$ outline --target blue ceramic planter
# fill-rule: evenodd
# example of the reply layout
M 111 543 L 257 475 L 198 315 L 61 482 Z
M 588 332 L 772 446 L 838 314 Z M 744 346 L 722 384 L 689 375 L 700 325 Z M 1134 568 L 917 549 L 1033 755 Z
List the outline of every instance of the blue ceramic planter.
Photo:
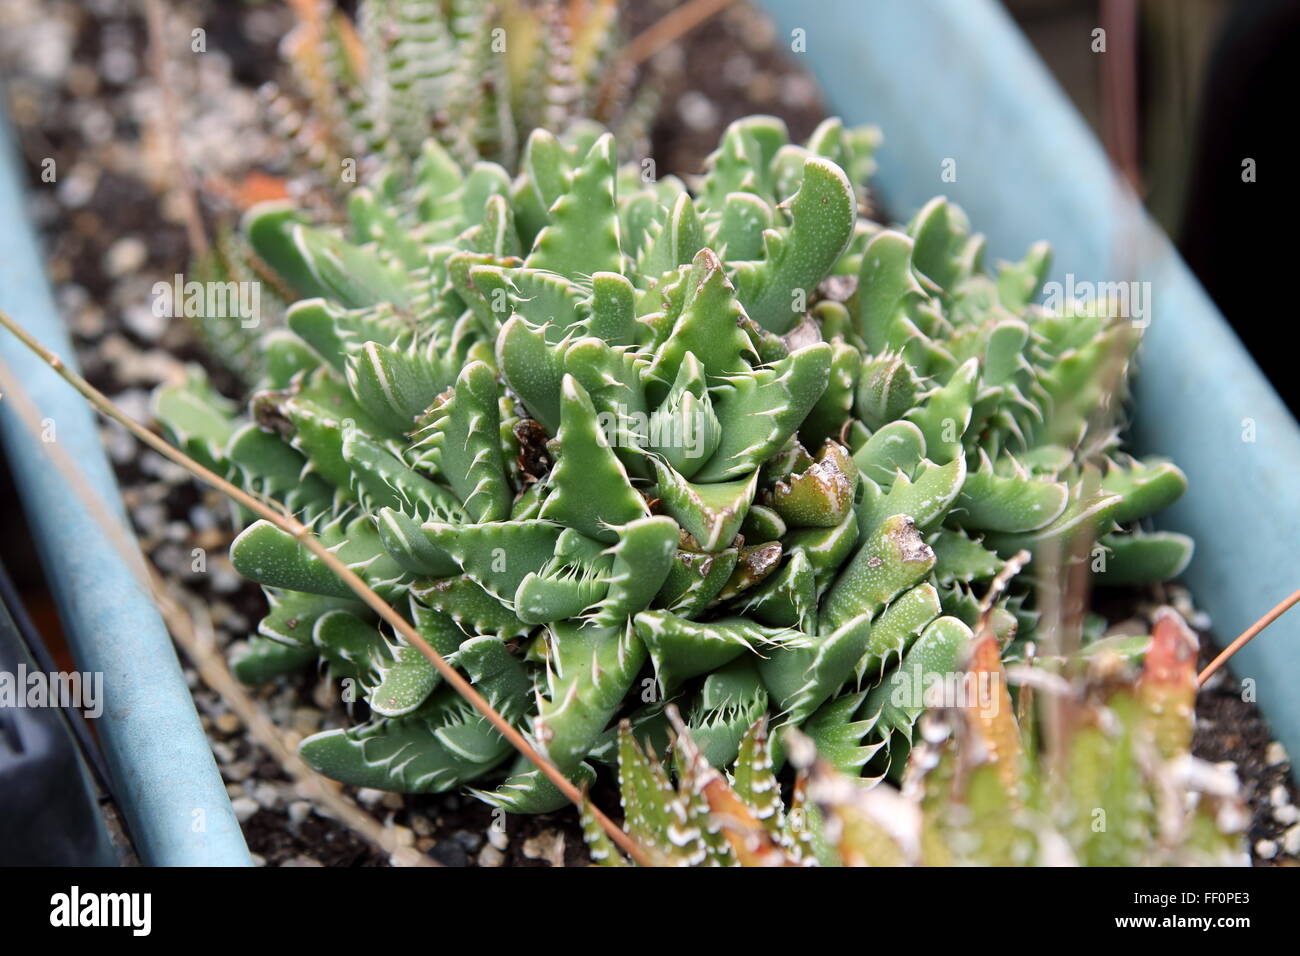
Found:
M 1186 472 L 1191 486 L 1185 497 L 1159 517 L 1166 527 L 1194 535 L 1197 553 L 1183 576 L 1223 641 L 1234 637 L 1300 585 L 1300 428 L 1158 227 L 1151 222 L 1134 198 L 1120 187 L 1098 143 L 1000 5 L 989 0 L 762 0 L 784 37 L 803 29 L 807 61 L 834 111 L 849 123 L 879 123 L 886 137 L 873 185 L 898 217 L 908 217 L 933 195 L 946 194 L 967 210 L 974 227 L 988 236 L 990 258 L 1018 259 L 1034 240 L 1049 239 L 1054 249 L 1053 280 L 1149 282 L 1152 306 L 1136 389 L 1134 440 L 1140 452 L 1170 456 Z M 1293 610 L 1237 655 L 1232 664 L 1241 678 L 1254 680 L 1258 703 L 1291 753 L 1300 751 L 1300 613 Z M 956 182 L 939 178 L 945 160 L 955 160 Z
M 151 598 L 124 563 L 107 530 L 101 528 L 67 480 L 55 468 L 41 439 L 16 416 L 11 396 L 0 402 L 0 435 L 79 670 L 103 673 L 104 711 L 96 723 L 113 780 L 113 787 L 143 860 L 154 865 L 239 865 L 251 862 L 171 642 Z M 43 257 L 25 211 L 22 172 L 3 120 L 0 116 L 0 283 L 0 307 L 71 365 L 75 365 L 72 347 L 45 280 Z M 93 413 L 82 398 L 13 337 L 0 331 L 0 359 L 42 416 L 53 423 L 53 437 L 114 521 L 127 528 L 120 495 L 99 438 Z

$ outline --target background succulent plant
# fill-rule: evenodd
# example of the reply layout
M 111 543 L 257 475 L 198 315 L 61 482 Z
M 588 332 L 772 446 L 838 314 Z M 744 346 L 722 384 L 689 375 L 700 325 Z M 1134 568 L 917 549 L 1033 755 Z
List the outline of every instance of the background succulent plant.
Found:
M 645 741 L 665 739 L 664 701 L 675 700 L 705 761 L 730 765 L 754 721 L 767 714 L 775 731 L 799 726 L 831 766 L 858 776 L 900 772 L 924 703 L 899 697 L 898 687 L 961 670 L 982 612 L 977 593 L 1023 550 L 1039 570 L 1081 565 L 1105 583 L 1144 583 L 1176 575 L 1191 553 L 1185 537 L 1139 532 L 1139 520 L 1178 496 L 1186 483 L 1174 465 L 1120 455 L 1115 424 L 1122 384 L 1140 331 L 1104 303 L 1064 315 L 1033 304 L 1048 263 L 1043 246 L 990 276 L 962 211 L 937 198 L 904 229 L 889 229 L 857 214 L 876 134 L 827 120 L 804 146 L 791 144 L 780 121 L 754 116 L 731 125 L 699 180 L 651 179 L 640 166 L 617 166 L 613 137 L 582 124 L 560 138 L 538 129 L 528 137 L 516 177 L 490 161 L 462 168 L 443 144 L 428 139 L 413 164 L 382 167 L 348 197 L 346 229 L 324 228 L 281 206 L 251 212 L 244 233 L 260 258 L 307 298 L 289 307 L 286 329 L 261 336 L 263 375 L 245 420 L 198 379 L 158 394 L 157 416 L 190 454 L 297 513 L 576 782 L 616 759 L 620 717 Z M 310 737 L 302 754 L 323 772 L 348 783 L 407 792 L 475 784 L 482 799 L 517 812 L 549 811 L 564 802 L 557 791 L 448 688 L 425 659 L 381 629 L 336 577 L 289 535 L 257 521 L 231 547 L 235 568 L 266 587 L 272 609 L 237 667 L 244 678 L 261 679 L 321 658 L 370 709 L 367 723 Z M 1015 658 L 1036 635 L 1030 575 L 1022 575 L 984 611 L 999 651 Z M 1091 617 L 1085 636 L 1098 639 L 1105 622 Z
M 487 160 L 513 172 L 529 132 L 538 127 L 561 131 L 602 122 L 614 129 L 627 150 L 638 150 L 655 107 L 655 93 L 649 84 L 632 91 L 633 72 L 614 65 L 622 46 L 616 0 L 360 0 L 354 19 L 329 0 L 293 0 L 297 26 L 283 39 L 282 53 L 292 79 L 287 86 L 269 84 L 262 90 L 268 124 L 289 148 L 289 182 L 294 207 L 314 221 L 337 222 L 356 184 L 377 174 L 409 180 L 422 161 L 425 140 L 432 139 L 462 168 Z M 265 269 L 238 233 L 222 227 L 210 251 L 196 260 L 191 271 L 199 281 L 263 281 L 262 328 L 281 327 L 285 304 L 307 291 Z M 248 386 L 263 373 L 258 337 L 242 334 L 239 316 L 220 310 L 195 316 L 195 326 L 210 351 Z
M 992 631 L 983 631 L 963 662 L 971 675 L 989 677 L 1003 707 L 972 699 L 963 706 L 933 709 L 924 719 L 924 741 L 911 756 L 901 791 L 886 783 L 872 789 L 835 769 L 806 738 L 791 730 L 793 759 L 801 767 L 786 797 L 773 771 L 772 741 L 762 718 L 746 732 L 732 773 L 725 777 L 705 760 L 680 721 L 672 750 L 676 780 L 635 738 L 626 722 L 620 729 L 619 777 L 626 828 L 656 865 L 831 866 L 962 865 L 1094 866 L 1243 865 L 1249 863 L 1240 834 L 1247 819 L 1234 773 L 1190 756 L 1196 683 L 1196 638 L 1174 611 L 1165 608 L 1156 619 L 1153 644 L 1140 673 L 1113 652 L 1097 653 L 1085 667 L 1047 665 L 1055 680 L 1023 683 L 1013 706 Z M 628 865 L 603 831 L 586 817 L 583 828 L 593 859 L 599 865 Z M 1056 733 L 1041 733 L 1048 710 L 1056 710 Z
M 330 0 L 294 0 L 298 23 L 281 45 L 294 80 L 291 90 L 268 89 L 267 96 L 281 132 L 298 144 L 303 166 L 320 170 L 319 188 L 346 192 L 339 166 L 350 158 L 363 166 L 417 161 L 426 139 L 432 137 L 466 168 L 482 158 L 513 169 L 530 130 L 541 127 L 562 131 L 577 121 L 617 123 L 619 133 L 633 139 L 632 117 L 644 118 L 654 93 L 646 89 L 640 102 L 630 105 L 611 68 L 622 44 L 615 0 L 360 0 L 354 20 Z

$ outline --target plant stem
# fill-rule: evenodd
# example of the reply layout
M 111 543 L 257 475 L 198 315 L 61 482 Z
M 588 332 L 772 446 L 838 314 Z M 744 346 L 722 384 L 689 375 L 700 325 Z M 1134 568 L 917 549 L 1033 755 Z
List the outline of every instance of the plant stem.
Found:
M 187 161 L 179 128 L 180 112 L 170 74 L 168 51 L 166 45 L 166 13 L 162 0 L 146 0 L 145 4 L 151 69 L 161 99 L 162 109 L 158 121 L 162 141 L 166 144 L 167 158 L 180 192 L 187 235 L 191 251 L 200 258 L 206 256 L 210 247 L 203 225 L 192 174 Z
M 689 0 L 665 15 L 648 28 L 640 33 L 630 41 L 620 59 L 624 66 L 636 66 L 731 5 L 734 0 Z
M 77 373 L 68 368 L 57 355 L 47 349 L 4 312 L 0 310 L 0 323 L 74 388 L 100 413 L 124 426 L 139 440 L 254 513 L 292 536 L 312 552 L 362 600 L 427 658 L 451 686 L 492 724 L 498 732 L 545 775 L 575 806 L 582 808 L 585 802 L 582 792 L 513 726 L 393 608 L 377 594 L 350 568 L 316 538 L 309 528 L 291 516 L 279 512 L 189 457 L 127 415 Z M 615 843 L 640 865 L 650 865 L 649 859 L 639 845 L 598 808 L 590 806 L 591 813 Z
M 736 0 L 687 0 L 633 38 L 610 68 L 597 96 L 598 110 L 606 109 L 620 78 L 628 75 L 637 66 L 732 4 Z
M 1208 679 L 1241 648 L 1290 608 L 1300 602 L 1300 589 L 1298 589 L 1268 612 L 1224 649 L 1198 676 L 1198 687 L 1203 686 Z

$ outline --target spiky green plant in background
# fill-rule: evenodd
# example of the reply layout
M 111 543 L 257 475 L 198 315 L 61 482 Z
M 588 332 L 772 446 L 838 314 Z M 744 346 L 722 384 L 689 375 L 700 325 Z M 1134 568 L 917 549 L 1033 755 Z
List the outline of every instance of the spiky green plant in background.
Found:
M 1241 834 L 1248 819 L 1233 772 L 1198 761 L 1190 752 L 1196 684 L 1196 637 L 1173 611 L 1165 608 L 1157 615 L 1151 647 L 1140 675 L 1118 655 L 1097 652 L 1085 666 L 1068 668 L 1038 667 L 1045 678 L 1017 688 L 1016 718 L 992 630 L 984 630 L 963 662 L 967 673 L 989 690 L 985 697 L 930 711 L 922 721 L 924 741 L 912 754 L 901 792 L 886 783 L 872 789 L 836 770 L 799 731 L 790 731 L 792 759 L 800 768 L 786 801 L 773 768 L 773 747 L 762 719 L 745 734 L 730 779 L 708 764 L 681 723 L 673 748 L 676 782 L 624 723 L 620 728 L 619 776 L 626 828 L 655 865 L 699 866 L 896 865 L 1094 866 L 1249 865 Z M 604 832 L 585 814 L 584 832 L 594 863 L 610 866 L 629 865 Z M 1053 710 L 1057 730 L 1039 735 L 1039 723 Z M 1034 706 L 1035 684 L 1047 699 Z
M 289 145 L 290 186 L 295 206 L 315 221 L 340 221 L 352 189 L 382 168 L 384 175 L 409 178 L 420 161 L 425 140 L 433 138 L 462 169 L 486 160 L 514 172 L 523 142 L 535 127 L 563 131 L 597 122 L 611 126 L 628 149 L 639 149 L 657 100 L 651 85 L 641 85 L 633 96 L 630 75 L 613 65 L 622 45 L 615 0 L 360 0 L 355 21 L 329 0 L 292 0 L 297 24 L 281 45 L 292 81 L 285 89 L 269 83 L 263 90 L 267 121 L 276 137 Z M 250 252 L 239 234 L 221 226 L 214 247 L 192 265 L 191 274 L 200 281 L 264 281 L 260 320 L 264 329 L 281 328 L 285 301 L 294 297 Z M 238 316 L 224 312 L 196 316 L 195 327 L 210 351 L 248 386 L 264 373 L 259 336 L 247 334 Z
M 462 169 L 439 142 L 428 140 L 412 169 L 382 170 L 349 197 L 346 231 L 312 226 L 282 207 L 252 213 L 244 231 L 261 258 L 307 297 L 288 310 L 288 330 L 264 336 L 265 373 L 244 420 L 199 380 L 159 393 L 156 413 L 176 441 L 206 463 L 297 513 L 576 782 L 616 759 L 618 719 L 647 741 L 664 738 L 664 701 L 675 701 L 707 763 L 729 765 L 753 721 L 767 714 L 775 732 L 797 726 L 840 772 L 871 777 L 900 772 L 922 707 L 894 689 L 960 670 L 981 611 L 977 594 L 1023 549 L 1041 570 L 1082 561 L 1101 583 L 1138 584 L 1177 575 L 1191 552 L 1186 538 L 1140 532 L 1139 521 L 1178 496 L 1186 483 L 1174 465 L 1119 454 L 1115 402 L 1140 332 L 1103 303 L 1062 315 L 1033 304 L 1048 261 L 1043 247 L 989 275 L 961 210 L 938 198 L 900 230 L 860 218 L 856 188 L 870 171 L 874 133 L 827 120 L 804 147 L 789 143 L 779 120 L 755 116 L 731 125 L 698 181 L 646 180 L 639 166 L 617 167 L 613 138 L 581 127 L 560 138 L 535 130 L 514 178 L 493 162 Z M 563 798 L 445 685 L 426 659 L 382 630 L 342 583 L 287 534 L 257 521 L 231 547 L 236 569 L 265 587 L 272 607 L 237 671 L 260 680 L 320 658 L 370 712 L 366 724 L 311 736 L 301 750 L 312 765 L 346 783 L 413 793 L 475 784 L 482 799 L 516 812 L 554 810 Z M 1010 658 L 1036 637 L 1028 574 L 988 607 L 987 625 Z
M 349 180 L 339 172 L 352 159 L 365 175 L 373 166 L 417 163 L 426 139 L 433 138 L 464 168 L 484 159 L 513 170 L 528 134 L 537 127 L 560 131 L 594 121 L 610 124 L 633 146 L 634 130 L 642 130 L 654 92 L 645 89 L 630 105 L 625 90 L 606 82 L 621 47 L 616 0 L 360 0 L 355 23 L 330 0 L 294 0 L 298 23 L 282 45 L 294 78 L 292 93 L 270 88 L 266 94 L 280 133 L 296 143 L 301 164 L 319 171 L 318 187 L 346 197 Z

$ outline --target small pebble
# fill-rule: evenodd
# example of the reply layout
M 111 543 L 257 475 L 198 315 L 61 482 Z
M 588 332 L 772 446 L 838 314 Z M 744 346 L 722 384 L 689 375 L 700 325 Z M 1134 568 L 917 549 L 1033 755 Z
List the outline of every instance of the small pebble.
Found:
M 728 15 L 732 20 L 745 45 L 754 51 L 763 51 L 771 48 L 776 41 L 777 31 L 774 23 L 766 17 L 753 15 L 752 10 L 746 10 L 743 5 L 732 9 Z
M 1284 764 L 1289 762 L 1289 756 L 1283 745 L 1278 741 L 1271 741 L 1266 748 L 1265 757 L 1266 761 L 1269 766 L 1274 766 Z
M 383 791 L 371 788 L 360 788 L 356 794 L 356 799 L 364 806 L 372 808 L 378 805 L 385 795 Z
M 210 511 L 201 505 L 195 505 L 189 511 L 187 517 L 188 524 L 194 533 L 199 534 L 211 532 L 216 528 L 216 520 Z
M 290 823 L 295 826 L 298 826 L 305 822 L 311 815 L 313 810 L 313 806 L 309 801 L 296 800 L 289 804 L 287 813 Z
M 100 57 L 99 68 L 101 76 L 109 82 L 120 85 L 126 84 L 135 76 L 137 67 L 136 59 L 130 50 L 120 47 L 112 47 L 104 51 Z
M 156 314 L 151 303 L 138 303 L 123 310 L 122 317 L 124 323 L 130 331 L 147 342 L 155 343 L 159 340 L 170 323 L 176 320 L 168 316 L 160 316 Z
M 325 865 L 319 861 L 304 855 L 299 855 L 283 862 L 280 866 L 288 868 L 320 868 Z
M 1289 794 L 1285 785 L 1279 784 L 1270 790 L 1269 797 L 1270 804 L 1275 807 L 1280 807 L 1289 803 Z
M 104 264 L 105 269 L 111 277 L 118 278 L 138 271 L 148 259 L 148 249 L 144 242 L 137 237 L 129 236 L 117 240 L 109 248 L 105 255 Z
M 85 164 L 77 164 L 59 184 L 56 193 L 59 201 L 68 209 L 77 209 L 86 205 L 93 198 L 100 176 L 100 170 L 96 167 Z
M 653 59 L 654 68 L 663 75 L 671 75 L 680 73 L 685 70 L 685 54 L 680 45 L 672 44 L 659 51 Z
M 262 808 L 271 809 L 276 807 L 280 799 L 279 789 L 273 784 L 265 781 L 256 784 L 251 791 L 251 796 Z
M 757 104 L 770 103 L 776 96 L 780 87 L 780 78 L 769 72 L 761 72 L 756 74 L 749 88 L 750 97 Z
M 238 717 L 234 713 L 226 712 L 217 717 L 215 724 L 216 730 L 224 736 L 232 735 L 238 731 L 242 725 Z
M 786 77 L 780 88 L 781 101 L 787 106 L 798 109 L 809 107 L 817 101 L 817 87 L 810 77 L 794 75 Z
M 139 506 L 134 512 L 132 516 L 137 526 L 144 532 L 152 536 L 157 536 L 165 525 L 166 519 L 166 510 L 161 504 L 149 503 Z
M 1274 809 L 1273 814 L 1275 820 L 1279 823 L 1285 826 L 1300 822 L 1300 809 L 1293 804 L 1287 803 Z
M 389 858 L 390 865 L 394 867 L 404 867 L 420 865 L 423 855 L 414 847 L 400 847 L 391 854 Z
M 247 12 L 244 16 L 243 22 L 244 30 L 250 40 L 255 42 L 269 44 L 277 42 L 283 35 L 286 29 L 280 9 L 259 7 Z
M 226 594 L 238 591 L 244 583 L 244 579 L 239 576 L 227 562 L 222 561 L 210 562 L 208 568 L 213 589 L 220 593 Z M 308 734 L 316 732 L 314 728 L 305 732 Z
M 222 768 L 226 778 L 232 781 L 243 781 L 248 779 L 253 773 L 253 765 L 251 761 L 245 760 L 241 760 L 230 763 Z
M 384 807 L 391 810 L 401 810 L 404 806 L 404 800 L 401 794 L 385 792 L 381 802 Z
M 90 295 L 84 287 L 74 283 L 64 283 L 57 288 L 56 293 L 59 308 L 64 311 L 74 311 L 90 304 Z
M 505 857 L 502 851 L 496 847 L 490 844 L 486 844 L 480 851 L 477 857 L 478 865 L 482 867 L 500 867 L 504 862 Z
M 339 694 L 335 681 L 331 680 L 319 680 L 312 689 L 312 702 L 323 711 L 330 709 L 338 702 Z
M 262 808 L 257 801 L 249 797 L 239 797 L 232 801 L 232 807 L 238 820 L 241 824 L 246 822 Z
M 1261 839 L 1255 845 L 1255 853 L 1260 859 L 1267 860 L 1271 860 L 1277 855 L 1278 849 L 1278 845 L 1275 840 Z
M 76 335 L 88 339 L 94 339 L 104 334 L 107 325 L 104 311 L 93 305 L 88 305 L 71 311 L 71 324 Z
M 101 439 L 106 447 L 113 462 L 120 465 L 124 465 L 134 460 L 137 451 L 136 440 L 123 428 L 113 423 L 99 429 Z
M 756 71 L 755 65 L 752 59 L 743 53 L 739 53 L 730 57 L 724 62 L 723 69 L 724 74 L 732 85 L 743 88 L 751 82 Z
M 493 825 L 488 827 L 487 832 L 487 838 L 490 844 L 496 848 L 503 851 L 507 848 L 509 842 L 507 833 L 504 826 L 499 826 Z
M 717 107 L 703 94 L 696 91 L 689 91 L 682 95 L 678 102 L 677 107 L 680 117 L 685 125 L 693 130 L 704 131 L 715 128 L 719 120 Z
M 1288 828 L 1283 837 L 1283 847 L 1288 854 L 1295 856 L 1300 856 L 1300 823 Z
M 565 838 L 563 833 L 557 830 L 547 830 L 524 841 L 522 849 L 524 855 L 530 859 L 544 860 L 554 867 L 562 867 L 564 863 Z
M 99 79 L 94 69 L 85 64 L 78 63 L 71 66 L 68 71 L 65 80 L 68 90 L 76 99 L 87 99 L 94 96 L 98 92 Z

